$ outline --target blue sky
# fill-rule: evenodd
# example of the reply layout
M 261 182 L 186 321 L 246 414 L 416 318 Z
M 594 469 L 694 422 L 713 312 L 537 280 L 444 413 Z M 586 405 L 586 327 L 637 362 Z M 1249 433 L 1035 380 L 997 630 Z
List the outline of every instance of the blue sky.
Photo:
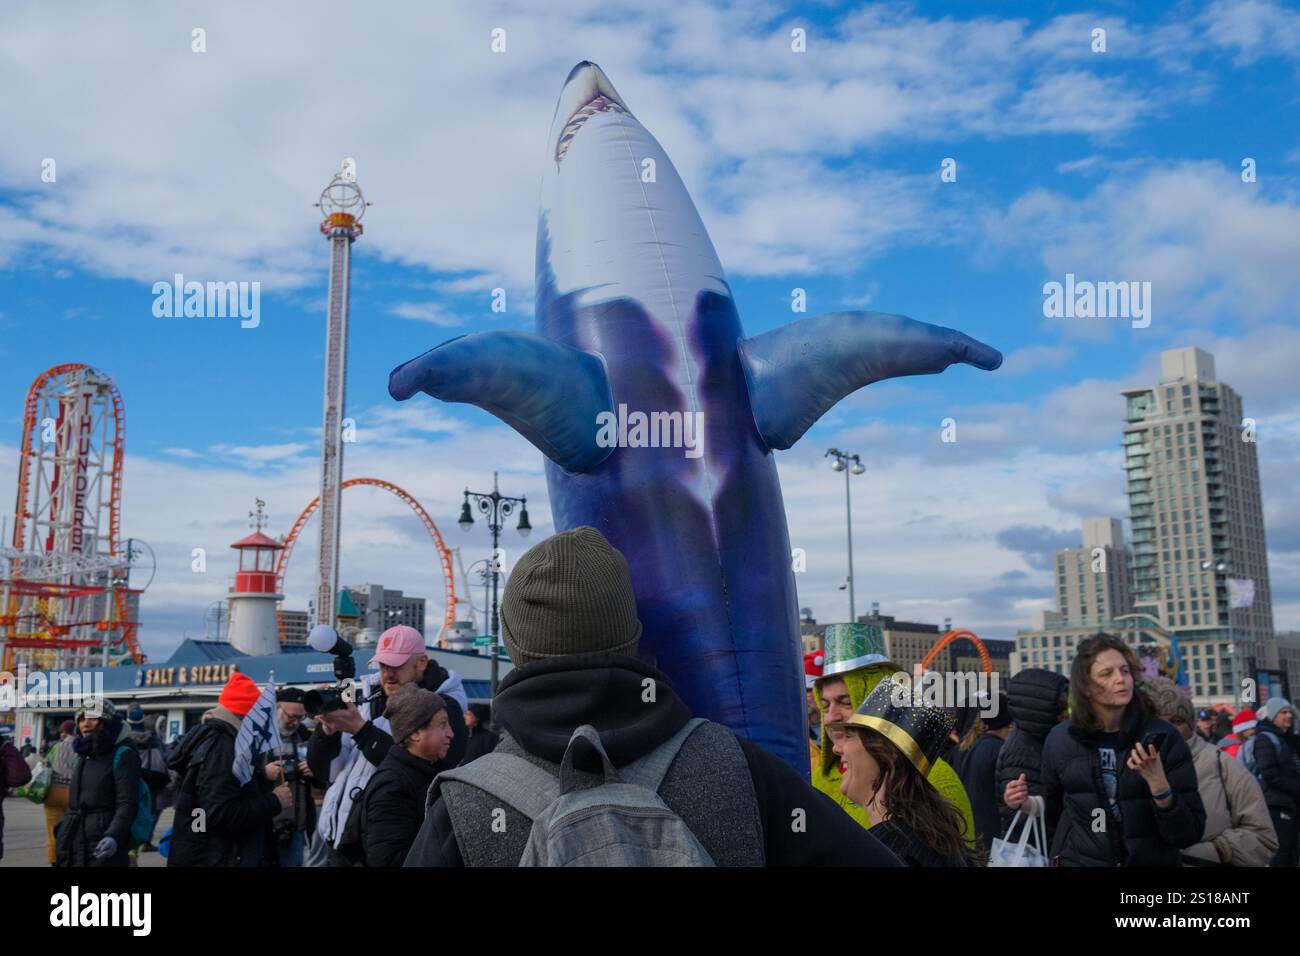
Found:
M 56 19 L 38 2 L 7 4 L 0 33 L 0 84 L 21 94 L 0 102 L 0 363 L 0 500 L 11 501 L 24 392 L 53 363 L 80 360 L 112 373 L 127 403 L 124 530 L 153 544 L 161 566 L 144 604 L 145 646 L 157 655 L 202 628 L 202 608 L 222 596 L 234 541 L 257 494 L 280 533 L 316 492 L 326 252 L 311 204 L 346 154 L 372 202 L 355 256 L 348 406 L 359 427 L 344 470 L 409 487 L 471 563 L 485 551 L 485 534 L 453 528 L 463 486 L 485 487 L 495 466 L 509 490 L 538 501 L 533 524 L 549 531 L 540 454 L 482 412 L 420 400 L 396 406 L 385 393 L 390 368 L 464 331 L 531 326 L 533 238 L 544 141 L 560 85 L 574 61 L 594 59 L 679 167 L 717 247 L 750 335 L 790 322 L 790 289 L 807 289 L 809 313 L 867 307 L 958 328 L 1000 348 L 1009 358 L 993 375 L 957 367 L 938 377 L 887 382 L 851 396 L 779 460 L 793 543 L 809 552 L 799 596 L 823 621 L 845 618 L 842 486 L 820 459 L 829 444 L 860 452 L 871 468 L 853 487 L 859 611 L 877 599 L 886 613 L 938 623 L 946 616 L 989 637 L 1008 637 L 1053 595 L 1041 556 L 1076 537 L 1082 516 L 1126 515 L 1119 450 L 1123 387 L 1156 381 L 1161 349 L 1192 344 L 1209 350 L 1258 422 L 1276 625 L 1300 630 L 1300 508 L 1294 467 L 1299 449 L 1300 125 L 1296 121 L 1300 12 L 1281 4 L 737 4 L 689 2 L 653 12 L 640 3 L 559 1 L 540 14 L 527 3 L 350 5 L 143 4 L 128 23 L 101 9 Z M 374 580 L 431 597 L 442 592 L 435 561 L 408 511 L 376 491 L 358 491 L 345 505 L 343 579 Z M 151 285 L 180 271 L 189 279 L 262 282 L 261 325 L 249 330 L 228 319 L 154 318 Z M 1097 281 L 1151 281 L 1154 306 L 1149 329 L 1117 319 L 1044 319 L 1042 285 L 1068 273 Z M 295 551 L 289 605 L 305 606 L 314 528 Z M 207 576 L 189 572 L 193 546 L 215 555 Z M 345 75 L 330 82 L 327 51 L 342 48 Z M 958 421 L 958 442 L 939 443 L 942 418 Z M 490 311 L 492 288 L 507 289 L 508 312 Z M 807 30 L 807 53 L 790 51 L 791 29 Z M 506 53 L 490 51 L 491 29 L 506 29 Z M 944 158 L 957 160 L 957 182 L 939 181 Z M 1242 158 L 1255 159 L 1258 181 L 1241 182 Z M 44 158 L 56 159 L 57 182 L 40 181 Z M 192 29 L 206 30 L 206 53 L 191 51 Z M 1094 28 L 1106 29 L 1106 52 L 1091 51 Z

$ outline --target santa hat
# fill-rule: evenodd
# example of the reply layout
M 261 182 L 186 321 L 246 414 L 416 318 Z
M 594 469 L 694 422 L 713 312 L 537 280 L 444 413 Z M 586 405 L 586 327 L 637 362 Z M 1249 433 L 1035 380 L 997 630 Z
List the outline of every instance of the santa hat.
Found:
M 805 683 L 806 689 L 812 688 L 816 680 L 822 676 L 825 662 L 824 652 L 814 651 L 804 654 Z
M 1236 734 L 1246 730 L 1254 729 L 1257 724 L 1257 720 L 1255 712 L 1249 708 L 1244 708 L 1233 717 L 1232 726 L 1233 733 Z
M 255 681 L 246 675 L 239 672 L 234 672 L 219 695 L 218 703 L 236 716 L 242 718 L 247 715 L 259 699 L 261 692 Z

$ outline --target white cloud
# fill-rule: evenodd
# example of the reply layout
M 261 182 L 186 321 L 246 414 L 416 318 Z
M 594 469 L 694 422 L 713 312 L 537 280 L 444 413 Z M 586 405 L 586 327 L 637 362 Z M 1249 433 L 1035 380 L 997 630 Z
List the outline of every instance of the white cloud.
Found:
M 1239 64 L 1249 64 L 1261 58 L 1274 55 L 1291 58 L 1300 58 L 1300 12 L 1275 3 L 1258 0 L 1215 0 L 1199 18 L 1206 39 L 1211 43 L 1235 53 L 1235 61 Z
M 1103 157 L 1097 154 L 1093 154 L 1079 159 L 1065 162 L 1058 164 L 1056 168 L 1059 173 L 1066 174 L 1074 172 L 1085 172 L 1095 169 L 1103 163 Z
M 414 303 L 404 302 L 396 305 L 389 309 L 390 313 L 400 318 L 429 322 L 435 325 L 447 327 L 453 327 L 468 324 L 468 320 L 460 316 L 447 312 L 445 308 L 435 303 Z
M 236 446 L 220 444 L 211 447 L 210 452 L 227 463 L 254 467 L 285 462 L 297 458 L 314 446 L 300 442 L 263 445 L 246 445 Z
M 1034 345 L 1021 348 L 1006 355 L 1003 364 L 998 370 L 998 375 L 1009 376 L 1017 376 L 1059 367 L 1075 356 L 1076 349 L 1069 346 Z
M 1170 166 L 1151 164 L 1142 172 L 1114 172 L 1089 195 L 1075 200 L 1043 189 L 1032 189 L 1013 203 L 1005 216 L 988 220 L 987 239 L 992 244 L 1022 244 L 1038 250 L 1049 278 L 1061 281 L 1068 272 L 1085 281 L 1150 281 L 1152 293 L 1151 327 L 1142 334 L 1170 336 L 1223 318 L 1255 324 L 1293 319 L 1300 301 L 1300 273 L 1292 267 L 1300 258 L 1300 204 L 1295 199 L 1240 180 L 1240 170 L 1214 164 L 1189 162 Z M 1128 331 L 1125 320 L 1053 320 L 1067 335 Z
M 489 14 L 467 5 L 438 8 L 411 2 L 361 8 L 336 2 L 207 8 L 208 51 L 189 51 L 195 12 L 158 4 L 128 30 L 109 10 L 93 9 L 69 22 L 55 22 L 39 2 L 12 3 L 0 44 L 0 86 L 40 89 L 40 97 L 9 97 L 0 104 L 0 122 L 9 137 L 0 167 L 9 202 L 0 206 L 0 263 L 37 251 L 96 274 L 150 282 L 180 271 L 200 279 L 262 281 L 265 292 L 293 290 L 316 278 L 323 249 L 310 205 L 344 154 L 357 159 L 359 180 L 373 201 L 359 249 L 393 262 L 466 276 L 452 281 L 465 291 L 479 291 L 479 276 L 516 290 L 530 287 L 540 155 L 560 83 L 575 60 L 595 54 L 641 120 L 660 138 L 688 183 L 733 272 L 845 269 L 893 238 L 926 239 L 933 204 L 897 176 L 869 170 L 849 175 L 827 164 L 840 154 L 901 139 L 948 139 L 953 133 L 1102 132 L 1131 126 L 1153 107 L 1150 85 L 1085 72 L 1093 59 L 1074 59 L 1064 74 L 1057 64 L 1081 23 L 1060 17 L 1034 30 L 1023 20 L 927 18 L 886 6 L 852 10 L 812 32 L 809 54 L 793 55 L 778 7 L 692 1 L 650 13 L 638 2 L 503 3 Z M 347 22 L 348 77 L 322 95 L 321 50 L 337 48 L 340 22 Z M 508 23 L 508 55 L 489 52 L 489 29 Z M 57 159 L 58 182 L 42 183 L 33 156 Z M 427 38 L 427 42 L 392 43 L 394 36 Z

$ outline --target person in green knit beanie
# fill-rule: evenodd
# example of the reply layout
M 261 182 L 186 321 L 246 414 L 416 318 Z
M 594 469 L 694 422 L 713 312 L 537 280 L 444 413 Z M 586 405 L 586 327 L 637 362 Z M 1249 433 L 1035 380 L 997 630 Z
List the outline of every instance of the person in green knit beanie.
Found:
M 819 762 L 812 766 L 812 784 L 832 799 L 862 826 L 869 829 L 871 822 L 865 810 L 854 804 L 840 792 L 841 775 L 838 757 L 826 743 L 826 723 L 848 720 L 881 680 L 902 670 L 885 657 L 883 636 L 877 624 L 829 624 L 825 637 L 823 676 L 814 683 L 814 695 L 822 718 L 823 740 Z M 959 810 L 964 822 L 966 839 L 974 843 L 975 827 L 969 798 L 955 770 L 942 759 L 937 759 L 929 776 L 929 783 Z

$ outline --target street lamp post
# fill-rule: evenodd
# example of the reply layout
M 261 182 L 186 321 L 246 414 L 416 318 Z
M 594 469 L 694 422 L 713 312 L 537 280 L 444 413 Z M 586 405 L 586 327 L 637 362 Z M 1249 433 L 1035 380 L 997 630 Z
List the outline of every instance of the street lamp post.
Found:
M 500 569 L 499 550 L 499 536 L 503 526 L 503 520 L 512 514 L 517 503 L 520 507 L 520 517 L 516 528 L 521 536 L 526 538 L 531 530 L 526 507 L 526 498 L 505 496 L 499 493 L 497 475 L 494 471 L 493 480 L 493 491 L 489 493 L 478 493 L 465 489 L 462 511 L 458 522 L 463 531 L 470 531 L 474 522 L 471 510 L 471 499 L 479 511 L 487 517 L 492 535 L 493 549 L 491 563 L 492 585 L 492 605 L 490 623 L 492 638 L 491 673 L 491 696 L 495 697 L 498 684 L 499 656 L 499 609 L 498 596 Z
M 1237 633 L 1235 629 L 1231 593 L 1228 597 L 1227 619 L 1228 643 L 1225 653 L 1229 656 L 1231 685 L 1230 694 L 1236 706 L 1240 706 L 1240 686 L 1238 680 L 1237 643 Z M 1226 580 L 1226 576 L 1234 572 L 1225 561 L 1203 560 L 1200 566 L 1203 571 L 1212 571 L 1215 581 L 1215 595 L 1216 611 L 1220 578 Z
M 853 553 L 851 519 L 851 501 L 849 483 L 849 474 L 860 475 L 866 471 L 857 454 L 850 454 L 831 447 L 823 456 L 831 458 L 831 467 L 833 471 L 844 472 L 845 477 L 847 541 L 848 545 L 848 586 L 850 605 L 850 623 L 856 623 L 856 611 L 853 566 Z

